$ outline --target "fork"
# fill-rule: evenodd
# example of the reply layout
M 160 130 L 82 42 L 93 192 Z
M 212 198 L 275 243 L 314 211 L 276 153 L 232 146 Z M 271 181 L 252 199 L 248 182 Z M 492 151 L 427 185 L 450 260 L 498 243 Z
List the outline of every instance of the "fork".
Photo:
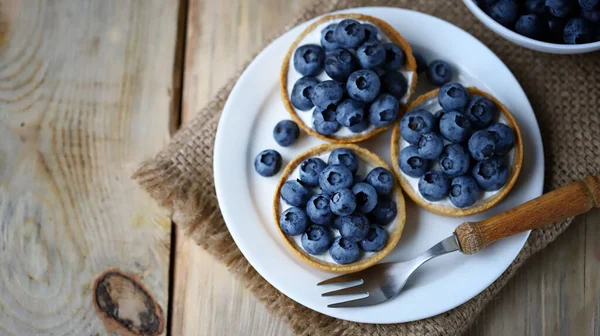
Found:
M 600 175 L 588 177 L 581 181 L 572 183 L 534 199 L 512 209 L 479 222 L 465 222 L 458 226 L 452 235 L 446 238 L 415 258 L 402 262 L 392 262 L 382 263 L 361 271 L 331 278 L 318 283 L 316 286 L 361 281 L 359 284 L 336 290 L 323 293 L 323 297 L 346 295 L 367 294 L 365 297 L 327 305 L 331 308 L 337 308 L 360 307 L 378 304 L 390 300 L 400 293 L 410 276 L 424 263 L 436 257 L 452 252 L 459 251 L 468 255 L 476 253 L 488 245 L 500 239 L 519 233 L 548 225 L 586 212 L 593 208 L 600 208 Z

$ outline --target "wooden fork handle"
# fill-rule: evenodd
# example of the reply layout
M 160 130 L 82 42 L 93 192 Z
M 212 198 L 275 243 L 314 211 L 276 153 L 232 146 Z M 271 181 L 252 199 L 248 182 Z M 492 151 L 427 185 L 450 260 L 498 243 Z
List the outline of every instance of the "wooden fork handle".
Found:
M 489 244 L 498 240 L 518 233 L 537 228 L 569 218 L 586 212 L 595 207 L 600 208 L 600 176 L 590 176 L 582 181 L 572 183 L 527 202 L 517 207 L 482 221 L 478 222 L 466 222 L 457 227 L 455 233 L 458 239 L 463 253 L 472 254 L 477 252 Z

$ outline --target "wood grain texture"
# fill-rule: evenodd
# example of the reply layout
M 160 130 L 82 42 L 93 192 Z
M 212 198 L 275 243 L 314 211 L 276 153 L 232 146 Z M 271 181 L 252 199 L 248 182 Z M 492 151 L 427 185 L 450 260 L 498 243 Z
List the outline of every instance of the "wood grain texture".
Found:
M 170 214 L 161 209 L 129 178 L 137 163 L 157 152 L 168 141 L 173 67 L 177 22 L 177 2 L 149 1 L 2 1 L 0 6 L 0 170 L 0 335 L 105 335 L 111 330 L 119 330 L 119 334 L 163 334 L 168 305 L 168 280 L 171 224 Z M 103 277 L 104 272 L 112 269 L 111 277 Z M 106 313 L 97 314 L 94 304 Z

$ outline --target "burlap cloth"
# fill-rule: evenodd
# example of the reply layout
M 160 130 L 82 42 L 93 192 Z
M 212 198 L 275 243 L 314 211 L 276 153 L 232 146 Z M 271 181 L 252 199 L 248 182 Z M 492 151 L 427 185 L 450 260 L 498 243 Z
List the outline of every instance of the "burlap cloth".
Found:
M 170 144 L 153 159 L 143 164 L 134 177 L 146 190 L 164 206 L 172 208 L 177 215 L 176 222 L 204 248 L 226 264 L 229 268 L 268 308 L 272 313 L 283 317 L 295 333 L 302 335 L 456 335 L 464 332 L 484 307 L 500 290 L 530 256 L 544 247 L 565 230 L 570 223 L 571 219 L 533 232 L 523 249 L 505 273 L 485 291 L 466 303 L 446 313 L 427 319 L 409 323 L 392 325 L 374 325 L 354 323 L 331 318 L 304 307 L 280 293 L 262 278 L 249 264 L 231 238 L 221 216 L 215 194 L 212 168 L 213 146 L 217 124 L 225 101 L 238 76 L 237 74 L 196 117 L 188 123 L 175 135 Z M 466 8 L 461 1 L 423 0 L 371 1 L 363 0 L 340 0 L 336 1 L 317 1 L 287 27 L 272 38 L 276 38 L 287 29 L 313 17 L 332 11 L 357 6 L 388 6 L 408 8 L 428 13 L 451 22 L 469 32 L 490 47 L 510 68 L 525 90 L 532 104 L 542 131 L 546 158 L 546 190 L 554 189 L 566 183 L 598 172 L 600 165 L 600 53 L 566 56 L 544 54 L 521 48 L 501 38 L 483 26 Z

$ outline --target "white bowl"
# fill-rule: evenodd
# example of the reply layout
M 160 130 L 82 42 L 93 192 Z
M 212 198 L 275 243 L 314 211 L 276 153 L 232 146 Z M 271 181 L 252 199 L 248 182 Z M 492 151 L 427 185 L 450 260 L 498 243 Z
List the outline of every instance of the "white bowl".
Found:
M 561 54 L 577 54 L 593 52 L 600 50 L 600 41 L 591 43 L 574 45 L 550 43 L 537 40 L 521 35 L 505 27 L 494 20 L 471 0 L 463 0 L 468 9 L 485 25 L 493 31 L 504 38 L 516 44 L 526 48 L 546 53 Z

